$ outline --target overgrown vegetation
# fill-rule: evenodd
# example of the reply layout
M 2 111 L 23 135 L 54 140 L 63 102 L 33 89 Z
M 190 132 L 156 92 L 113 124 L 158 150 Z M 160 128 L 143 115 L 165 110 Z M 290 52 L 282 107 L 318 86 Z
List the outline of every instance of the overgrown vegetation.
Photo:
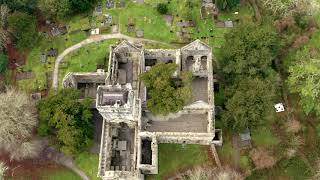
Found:
M 147 88 L 148 97 L 147 106 L 148 109 L 155 114 L 167 115 L 171 112 L 177 112 L 182 109 L 191 98 L 192 96 L 191 84 L 192 78 L 192 72 L 182 72 L 179 77 L 173 77 L 175 72 L 177 71 L 177 65 L 173 63 L 166 64 L 160 63 L 154 66 L 148 71 L 142 74 L 141 74 L 140 78 L 144 83 Z
M 167 14 L 168 12 L 168 8 L 166 3 L 159 3 L 157 6 L 157 11 L 161 14 Z
M 222 51 L 219 61 L 223 77 L 226 79 L 226 94 L 228 98 L 226 105 L 226 109 L 222 116 L 222 120 L 226 126 L 234 131 L 240 132 L 247 128 L 254 129 L 260 126 L 267 124 L 267 118 L 270 113 L 272 113 L 272 105 L 276 96 L 275 92 L 276 88 L 274 85 L 276 73 L 272 67 L 272 62 L 278 54 L 281 42 L 275 31 L 271 26 L 254 24 L 253 22 L 245 23 L 243 22 L 225 35 L 226 41 L 222 49 L 228 49 L 228 51 Z
M 12 32 L 12 38 L 11 38 L 16 45 L 16 47 L 22 50 L 30 49 L 37 43 L 37 39 L 38 35 L 36 28 L 36 21 L 35 17 L 21 12 L 17 12 L 11 15 L 10 14 L 8 21 L 10 32 Z
M 83 13 L 88 11 L 92 9 L 96 1 L 97 0 L 42 0 L 38 1 L 38 6 L 42 12 L 46 12 L 46 15 L 50 18 L 58 18 L 60 19 L 67 18 L 77 13 Z
M 165 179 L 180 169 L 189 168 L 192 166 L 195 166 L 200 165 L 204 163 L 208 163 L 208 158 L 206 148 L 206 146 L 196 145 L 190 145 L 170 144 L 159 144 L 159 161 L 158 159 L 159 167 L 159 173 L 156 175 L 151 175 L 147 177 L 147 179 L 154 180 L 160 180 Z
M 4 54 L 0 53 L 0 73 L 4 73 L 6 71 L 7 67 L 8 59 L 7 61 L 7 56 Z
M 37 106 L 39 111 L 39 122 L 38 133 L 43 136 L 52 135 L 56 136 L 59 145 L 62 152 L 71 155 L 75 155 L 87 149 L 91 143 L 93 134 L 92 121 L 92 114 L 90 110 L 91 101 L 87 99 L 79 101 L 80 97 L 80 93 L 78 90 L 70 89 L 62 89 L 57 94 L 48 96 L 48 97 L 40 101 Z
M 230 90 L 234 92 L 233 94 L 226 103 L 226 110 L 222 116 L 222 120 L 229 129 L 238 132 L 242 132 L 247 128 L 251 129 L 255 129 L 262 126 L 267 124 L 268 120 L 268 115 L 273 113 L 273 102 L 275 98 L 275 89 L 271 81 L 263 80 L 256 78 L 251 79 L 247 78 L 240 81 L 238 86 L 234 89 Z
M 226 41 L 222 48 L 223 49 L 228 49 L 228 51 L 221 51 L 221 57 L 219 60 L 224 77 L 232 83 L 236 83 L 240 79 L 247 77 L 260 77 L 264 78 L 271 75 L 274 75 L 273 70 L 271 66 L 272 62 L 278 54 L 281 42 L 273 27 L 269 25 L 259 25 L 252 22 L 243 22 L 228 33 L 225 36 Z

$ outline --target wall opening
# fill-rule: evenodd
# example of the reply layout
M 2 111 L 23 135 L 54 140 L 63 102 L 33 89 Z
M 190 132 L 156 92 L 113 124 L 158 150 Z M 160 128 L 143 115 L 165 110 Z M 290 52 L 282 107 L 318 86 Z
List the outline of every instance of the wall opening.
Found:
M 151 145 L 152 141 L 148 139 L 144 139 L 142 140 L 141 149 L 141 164 L 147 164 L 151 165 L 152 163 L 152 152 Z

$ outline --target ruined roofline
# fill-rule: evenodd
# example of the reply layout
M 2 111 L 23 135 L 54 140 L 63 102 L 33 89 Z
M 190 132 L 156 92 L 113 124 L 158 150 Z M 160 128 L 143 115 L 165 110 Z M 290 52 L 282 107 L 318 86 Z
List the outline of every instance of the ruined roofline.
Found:
M 118 49 L 124 46 L 127 46 L 133 48 L 138 51 L 140 51 L 143 49 L 136 46 L 132 43 L 126 40 L 124 40 L 122 41 L 118 44 L 113 46 L 114 48 L 111 50 L 114 52 L 118 50 L 120 50 Z
M 198 39 L 196 39 L 196 40 L 190 43 L 185 46 L 184 45 L 181 49 L 182 51 L 187 49 L 187 48 L 191 47 L 197 43 L 198 43 L 204 46 L 209 50 L 212 51 L 212 48 L 205 43 Z

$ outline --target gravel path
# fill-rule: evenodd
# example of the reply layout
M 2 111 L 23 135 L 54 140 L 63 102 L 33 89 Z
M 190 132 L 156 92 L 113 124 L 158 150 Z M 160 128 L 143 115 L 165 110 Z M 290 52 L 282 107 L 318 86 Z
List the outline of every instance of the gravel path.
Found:
M 72 46 L 64 50 L 57 58 L 55 62 L 55 66 L 54 66 L 52 87 L 56 90 L 58 89 L 59 82 L 58 78 L 59 66 L 60 63 L 64 58 L 67 55 L 71 52 L 76 50 L 86 45 L 97 42 L 110 39 L 124 39 L 130 41 L 135 41 L 139 42 L 141 41 L 153 43 L 158 43 L 167 45 L 169 44 L 153 40 L 141 38 L 136 38 L 121 34 L 122 33 L 114 33 L 116 34 L 97 35 L 91 36 L 88 38 L 84 40 L 79 43 Z

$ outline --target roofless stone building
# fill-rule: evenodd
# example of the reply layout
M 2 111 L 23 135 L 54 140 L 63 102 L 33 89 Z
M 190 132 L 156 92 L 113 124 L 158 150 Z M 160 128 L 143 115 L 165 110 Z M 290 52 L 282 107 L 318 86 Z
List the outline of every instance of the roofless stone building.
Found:
M 220 129 L 215 129 L 214 94 L 214 84 L 212 62 L 213 58 L 212 49 L 201 41 L 197 40 L 179 49 L 145 49 L 140 45 L 136 45 L 124 40 L 116 46 L 111 46 L 110 50 L 108 72 L 101 71 L 94 73 L 71 73 L 67 74 L 63 81 L 64 87 L 71 87 L 81 89 L 88 96 L 96 95 L 96 102 L 95 106 L 103 118 L 102 132 L 99 159 L 99 169 L 98 176 L 105 180 L 137 180 L 144 179 L 145 174 L 158 174 L 158 143 L 165 143 L 192 144 L 211 145 L 222 145 L 222 133 Z M 139 75 L 148 70 L 154 65 L 161 62 L 166 63 L 176 63 L 178 66 L 175 75 L 177 75 L 182 71 L 191 71 L 194 77 L 192 83 L 193 98 L 191 103 L 185 106 L 180 112 L 163 117 L 155 116 L 146 109 L 147 95 L 147 90 L 143 83 L 139 79 Z

